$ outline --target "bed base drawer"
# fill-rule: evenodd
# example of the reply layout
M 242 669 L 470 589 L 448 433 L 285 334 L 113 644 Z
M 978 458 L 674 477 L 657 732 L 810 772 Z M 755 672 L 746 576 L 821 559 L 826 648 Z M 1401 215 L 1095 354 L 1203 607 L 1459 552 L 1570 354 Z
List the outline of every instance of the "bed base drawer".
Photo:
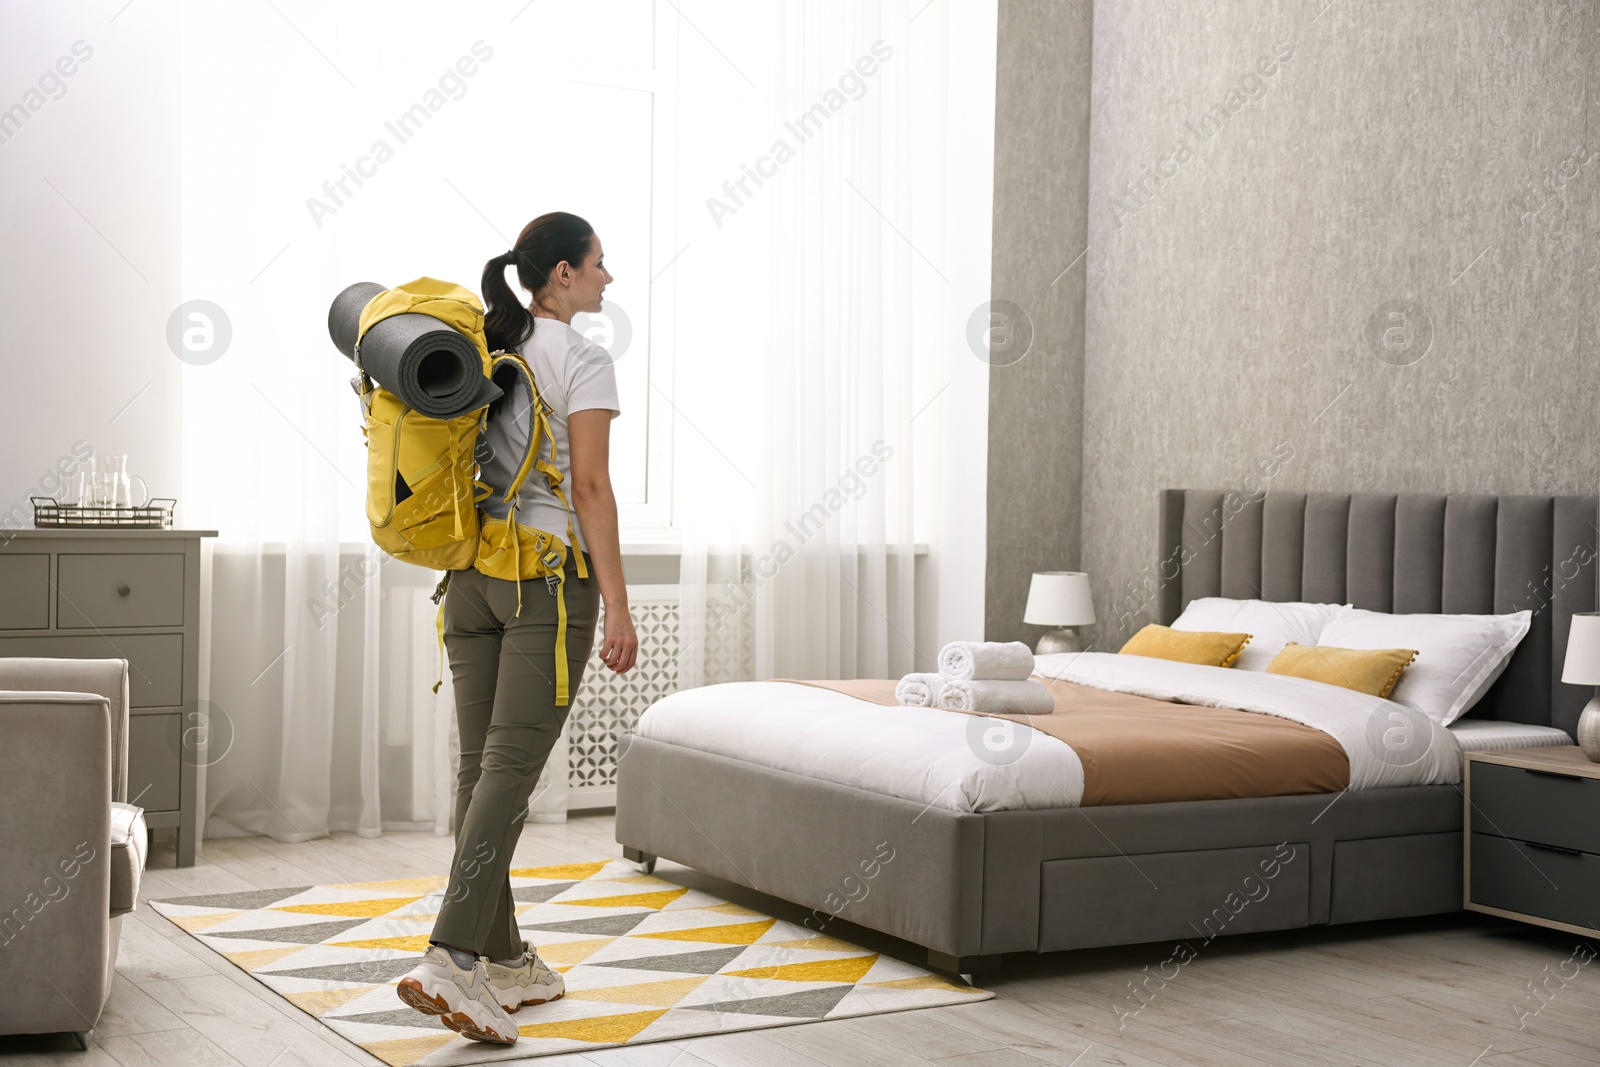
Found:
M 1309 926 L 1311 851 L 1308 842 L 1285 845 L 1046 861 L 1041 867 L 1040 951 L 1086 948 L 1170 939 L 1184 940 L 1196 945 L 1222 935 Z
M 1329 923 L 1334 924 L 1435 914 L 1458 909 L 1462 898 L 1462 833 L 1454 832 L 1339 841 L 1335 842 Z

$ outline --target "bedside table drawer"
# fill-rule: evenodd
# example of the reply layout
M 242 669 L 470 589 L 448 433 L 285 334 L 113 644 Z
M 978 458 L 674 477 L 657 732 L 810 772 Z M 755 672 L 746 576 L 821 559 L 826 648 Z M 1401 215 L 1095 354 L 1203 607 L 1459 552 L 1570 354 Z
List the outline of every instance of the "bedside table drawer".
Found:
M 1471 834 L 1470 903 L 1593 929 L 1600 923 L 1600 855 L 1555 850 L 1481 833 Z
M 105 554 L 62 554 L 58 558 L 58 628 L 99 628 L 145 626 L 179 627 L 183 625 L 184 557 L 180 554 L 133 553 Z
M 1475 834 L 1486 834 L 1600 854 L 1600 780 L 1472 761 L 1470 776 L 1470 791 L 1472 804 L 1471 829 Z

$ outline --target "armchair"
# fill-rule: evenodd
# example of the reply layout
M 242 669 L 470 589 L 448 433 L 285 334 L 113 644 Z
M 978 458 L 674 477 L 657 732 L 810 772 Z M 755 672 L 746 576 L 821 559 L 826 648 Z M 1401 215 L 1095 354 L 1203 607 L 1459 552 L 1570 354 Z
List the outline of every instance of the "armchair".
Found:
M 0 836 L 0 965 L 0 1034 L 70 1032 L 85 1050 L 110 992 L 124 914 L 134 909 L 149 844 L 142 810 L 127 803 L 128 665 L 125 659 L 0 658 L 0 810 L 6 816 Z

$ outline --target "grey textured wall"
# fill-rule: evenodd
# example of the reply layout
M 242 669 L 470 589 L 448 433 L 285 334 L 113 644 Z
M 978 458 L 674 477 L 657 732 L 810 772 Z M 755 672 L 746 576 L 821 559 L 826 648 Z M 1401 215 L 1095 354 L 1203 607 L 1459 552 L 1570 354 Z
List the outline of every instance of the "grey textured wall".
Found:
M 1464 4 L 1193 2 L 1120 1 L 1095 5 L 1087 220 L 1088 238 L 1082 451 L 1076 472 L 1072 450 L 1039 461 L 1035 476 L 1082 480 L 1082 564 L 1095 578 L 1098 647 L 1112 648 L 1154 615 L 1146 577 L 1154 565 L 1158 487 L 1593 493 L 1600 475 L 1595 433 L 1600 282 L 1600 138 L 1589 117 L 1600 99 L 1600 18 L 1594 4 L 1479 0 Z M 1028 3 L 1001 20 L 1000 65 L 1033 59 L 1027 23 L 1042 16 Z M 1034 239 L 1009 205 L 996 204 L 996 279 L 1003 249 Z M 1048 529 L 1056 519 L 1050 507 L 993 510 L 989 525 Z M 991 407 L 991 417 L 1024 436 L 1036 409 Z M 1008 136 L 1033 121 L 1021 100 L 999 116 Z M 1077 418 L 1067 404 L 1045 417 Z M 991 454 L 991 472 L 1013 460 Z
M 1090 47 L 1089 5 L 1048 0 L 1042 3 L 1003 3 L 999 6 L 993 274 L 991 316 L 985 634 L 989 640 L 1036 639 L 1042 629 L 1020 624 L 1032 571 L 1076 568 L 1080 558 L 1083 365 L 1086 230 L 1088 218 Z M 1010 522 L 1007 517 L 1020 507 L 1030 521 Z

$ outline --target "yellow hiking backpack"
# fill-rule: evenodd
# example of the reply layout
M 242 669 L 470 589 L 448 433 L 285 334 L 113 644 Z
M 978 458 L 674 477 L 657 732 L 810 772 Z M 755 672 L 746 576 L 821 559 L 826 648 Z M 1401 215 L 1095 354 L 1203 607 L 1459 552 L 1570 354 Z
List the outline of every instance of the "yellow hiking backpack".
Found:
M 543 578 L 557 600 L 556 705 L 569 705 L 564 567 L 575 538 L 571 509 L 560 487 L 565 478 L 556 464 L 556 444 L 547 419 L 549 409 L 526 362 L 516 352 L 489 352 L 483 328 L 484 309 L 474 293 L 451 283 L 423 277 L 380 293 L 369 301 L 361 313 L 355 350 L 368 460 L 367 515 L 375 544 L 395 559 L 446 571 L 431 598 L 440 606 L 436 618 L 441 658 L 440 688 L 444 661 L 442 600 L 452 571 L 471 567 L 488 576 L 517 581 L 517 613 L 521 610 L 521 580 Z M 433 419 L 412 409 L 395 394 L 372 381 L 360 363 L 360 339 L 378 321 L 403 313 L 426 313 L 466 335 L 480 353 L 485 377 L 521 375 L 533 398 L 528 448 L 503 498 L 510 505 L 505 519 L 493 519 L 479 509 L 494 489 L 476 478 L 476 443 L 487 424 L 488 406 L 451 419 Z M 567 539 L 517 522 L 518 490 L 533 469 L 538 469 L 568 512 Z M 578 577 L 589 578 L 581 550 L 576 559 Z M 549 440 L 549 458 L 540 455 Z

